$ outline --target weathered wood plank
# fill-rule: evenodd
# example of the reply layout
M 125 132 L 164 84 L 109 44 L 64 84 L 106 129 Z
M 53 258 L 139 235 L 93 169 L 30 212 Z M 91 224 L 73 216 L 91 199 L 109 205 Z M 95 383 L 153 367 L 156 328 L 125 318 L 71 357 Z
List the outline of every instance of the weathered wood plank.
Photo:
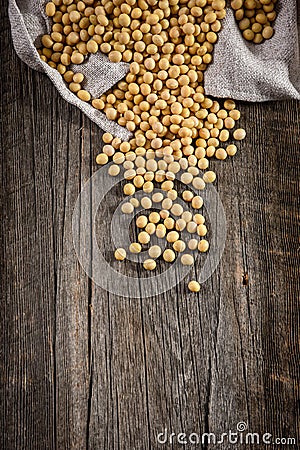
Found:
M 297 226 L 299 125 L 298 103 L 293 102 L 257 105 L 241 105 L 243 112 L 242 124 L 249 129 L 249 137 L 234 160 L 214 164 L 219 175 L 218 188 L 227 214 L 228 234 L 226 249 L 219 269 L 205 285 L 198 299 L 186 292 L 185 285 L 180 285 L 158 298 L 150 298 L 141 302 L 105 295 L 98 286 L 93 289 L 93 328 L 99 330 L 93 348 L 95 353 L 93 373 L 102 373 L 110 392 L 93 393 L 91 448 L 120 448 L 146 448 L 156 448 L 155 436 L 166 427 L 170 431 L 225 432 L 229 429 L 236 430 L 236 424 L 244 420 L 252 432 L 271 433 L 275 436 L 297 436 L 297 360 L 299 356 L 296 349 L 298 323 L 295 315 L 299 290 Z M 103 402 L 114 411 L 119 428 L 115 428 L 113 419 L 107 431 L 107 417 L 100 423 Z M 130 265 L 127 269 L 130 276 L 134 270 Z M 279 379 L 286 384 L 280 387 Z M 139 414 L 136 423 L 136 407 Z M 282 410 L 282 419 L 277 412 Z M 142 382 L 145 388 L 140 392 Z M 295 321 L 291 329 L 289 323 Z M 284 220 L 287 215 L 289 223 Z
M 3 108 L 1 114 L 2 180 L 1 199 L 2 207 L 1 234 L 3 241 L 1 248 L 1 263 L 2 323 L 1 332 L 3 349 L 1 379 L 2 390 L 1 429 L 1 448 L 54 448 L 53 361 L 53 321 L 55 310 L 54 299 L 54 277 L 52 269 L 53 249 L 51 206 L 51 188 L 48 174 L 50 156 L 49 147 L 45 146 L 48 138 L 43 129 L 43 122 L 37 118 L 37 112 L 33 107 L 34 100 L 31 96 L 34 78 L 26 67 L 21 65 L 10 47 L 8 24 L 7 18 L 1 17 L 2 38 L 1 59 L 1 96 Z M 36 79 L 38 90 L 41 83 Z M 35 101 L 41 102 L 40 95 Z

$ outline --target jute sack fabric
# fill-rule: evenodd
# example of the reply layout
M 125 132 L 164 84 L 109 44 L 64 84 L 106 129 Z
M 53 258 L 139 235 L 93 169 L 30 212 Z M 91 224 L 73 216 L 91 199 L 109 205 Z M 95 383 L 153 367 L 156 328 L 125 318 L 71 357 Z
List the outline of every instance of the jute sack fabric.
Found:
M 40 42 L 41 36 L 49 31 L 50 20 L 44 14 L 46 0 L 9 0 L 9 15 L 11 26 L 13 44 L 16 52 L 22 61 L 35 70 L 46 73 L 64 99 L 70 103 L 77 106 L 81 110 L 104 131 L 108 131 L 123 140 L 128 140 L 130 133 L 124 128 L 112 121 L 108 120 L 104 114 L 87 103 L 81 100 L 73 93 L 68 88 L 62 77 L 57 70 L 52 68 L 46 63 L 41 60 L 37 51 L 36 47 Z M 86 77 L 86 82 L 84 86 L 92 95 L 96 97 L 107 91 L 112 86 L 125 77 L 129 69 L 129 64 L 121 62 L 117 64 L 110 62 L 108 58 L 104 55 L 98 53 L 90 56 L 87 61 L 79 66 L 72 65 L 70 70 L 83 73 Z
M 260 45 L 251 44 L 245 41 L 240 32 L 231 9 L 227 8 L 227 14 L 214 51 L 214 60 L 205 73 L 205 89 L 208 94 L 217 97 L 228 97 L 248 101 L 261 101 L 294 98 L 300 99 L 299 56 L 299 45 L 297 27 L 297 9 L 296 0 L 278 0 L 278 16 L 276 20 L 274 37 Z M 69 90 L 61 75 L 57 71 L 41 60 L 36 48 L 39 44 L 42 35 L 50 30 L 50 22 L 45 13 L 45 0 L 9 0 L 9 15 L 11 26 L 13 45 L 20 59 L 33 69 L 47 74 L 63 98 L 70 103 L 75 105 L 81 110 L 104 131 L 108 131 L 123 140 L 128 140 L 130 133 L 124 128 L 112 121 L 108 120 L 104 114 L 81 100 Z M 99 53 L 90 55 L 86 62 L 79 66 L 72 65 L 71 69 L 75 72 L 82 72 L 86 77 L 86 82 L 84 86 L 94 97 L 98 97 L 123 78 L 129 70 L 129 63 L 111 63 L 108 58 Z
M 205 89 L 207 94 L 217 97 L 227 97 L 239 100 L 258 102 L 272 100 L 280 100 L 288 98 L 300 99 L 299 27 L 300 23 L 300 0 L 297 7 L 296 0 L 279 0 L 276 6 L 278 14 L 274 25 L 275 34 L 271 39 L 257 45 L 246 41 L 243 37 L 239 29 L 232 10 L 227 7 L 227 15 L 223 22 L 223 28 L 219 34 L 219 38 L 214 50 L 214 60 L 205 73 Z

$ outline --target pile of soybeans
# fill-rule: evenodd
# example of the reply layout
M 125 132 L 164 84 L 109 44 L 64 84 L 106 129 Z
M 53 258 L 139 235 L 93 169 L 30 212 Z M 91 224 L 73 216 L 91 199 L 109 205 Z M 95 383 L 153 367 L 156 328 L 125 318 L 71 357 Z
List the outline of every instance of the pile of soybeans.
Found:
M 42 37 L 42 48 L 38 50 L 42 60 L 58 70 L 73 93 L 105 114 L 107 118 L 118 123 L 132 133 L 132 138 L 126 143 L 109 133 L 103 135 L 104 147 L 95 160 L 101 166 L 111 163 L 108 168 L 110 176 L 118 176 L 121 170 L 126 181 L 123 192 L 129 198 L 122 206 L 123 214 L 132 214 L 135 208 L 140 205 L 145 209 L 144 213 L 136 218 L 137 242 L 133 242 L 128 249 L 118 248 L 115 252 L 115 258 L 120 261 L 126 258 L 127 252 L 139 253 L 147 249 L 149 258 L 143 261 L 143 267 L 147 270 L 154 270 L 160 257 L 171 264 L 178 257 L 183 265 L 194 265 L 195 258 L 191 252 L 207 252 L 209 248 L 205 219 L 200 210 L 203 206 L 203 200 L 200 194 L 207 184 L 215 181 L 216 175 L 210 168 L 210 158 L 223 160 L 236 154 L 238 148 L 233 142 L 245 139 L 245 130 L 237 127 L 240 114 L 233 100 L 226 100 L 221 103 L 206 96 L 204 88 L 204 72 L 212 61 L 214 45 L 217 41 L 226 5 L 225 0 L 78 0 L 52 0 L 46 4 L 46 13 L 52 20 L 52 33 Z M 85 80 L 83 74 L 71 71 L 71 64 L 82 64 L 90 54 L 99 52 L 107 55 L 111 62 L 127 62 L 129 71 L 126 78 L 98 98 L 93 98 L 84 87 Z M 257 36 L 261 32 L 262 39 L 253 36 L 253 41 L 257 43 L 271 36 L 270 27 L 275 0 L 244 1 L 232 0 L 232 6 L 246 39 L 250 38 L 249 30 Z M 178 196 L 175 177 L 186 187 L 180 195 L 188 207 L 184 208 L 176 201 Z M 159 245 L 151 245 L 151 235 L 167 241 L 169 247 L 163 251 Z M 198 281 L 193 280 L 188 284 L 191 291 L 198 292 L 200 288 Z M 139 202 L 134 196 L 137 190 L 143 190 L 145 195 Z M 185 229 L 190 237 L 187 242 L 181 239 L 181 233 Z

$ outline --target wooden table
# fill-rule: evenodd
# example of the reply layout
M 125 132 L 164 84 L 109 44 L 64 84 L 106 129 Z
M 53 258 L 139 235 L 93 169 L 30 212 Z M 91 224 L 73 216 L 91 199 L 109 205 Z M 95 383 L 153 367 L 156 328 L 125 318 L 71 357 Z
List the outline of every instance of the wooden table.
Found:
M 1 319 L 2 354 L 1 359 L 1 449 L 6 450 L 82 450 L 140 450 L 183 447 L 177 443 L 161 445 L 156 436 L 167 428 L 168 433 L 223 433 L 236 430 L 238 422 L 246 422 L 249 432 L 299 438 L 299 350 L 297 337 L 299 325 L 299 103 L 292 101 L 257 104 L 239 103 L 242 114 L 241 125 L 248 129 L 248 136 L 235 158 L 213 164 L 218 174 L 217 188 L 225 209 L 228 228 L 226 247 L 221 262 L 213 276 L 204 284 L 199 295 L 188 293 L 185 281 L 157 298 L 133 299 L 112 295 L 91 282 L 77 260 L 72 243 L 71 222 L 74 204 L 82 186 L 97 169 L 95 159 L 101 140 L 101 132 L 80 111 L 64 102 L 46 77 L 31 70 L 18 59 L 12 48 L 7 14 L 2 7 L 1 28 L 2 169 L 1 210 L 1 290 L 2 296 Z M 194 448 L 246 448 L 245 444 L 230 446 L 227 442 L 213 446 L 206 444 Z M 135 265 L 128 263 L 128 272 L 136 273 Z M 274 448 L 261 442 L 260 448 Z

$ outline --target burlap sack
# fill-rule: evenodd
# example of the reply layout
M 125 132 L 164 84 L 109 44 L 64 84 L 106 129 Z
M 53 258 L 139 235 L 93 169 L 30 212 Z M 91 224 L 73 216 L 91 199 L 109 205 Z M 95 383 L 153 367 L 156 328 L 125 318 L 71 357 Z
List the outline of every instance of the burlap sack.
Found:
M 36 49 L 42 35 L 49 30 L 49 22 L 44 13 L 46 0 L 9 0 L 9 15 L 11 26 L 13 45 L 20 59 L 34 69 L 47 74 L 63 98 L 70 103 L 75 105 L 79 108 L 104 131 L 110 131 L 113 135 L 125 140 L 129 139 L 130 134 L 127 130 L 114 122 L 107 119 L 103 113 L 97 110 L 87 103 L 82 101 L 74 94 L 69 90 L 61 75 L 57 71 L 41 60 Z M 99 96 L 120 80 L 127 74 L 129 66 L 127 63 L 111 63 L 107 57 L 99 53 L 89 57 L 87 61 L 79 66 L 72 65 L 71 68 L 75 73 L 79 71 L 85 74 L 87 82 L 84 86 L 93 96 Z
M 275 33 L 272 38 L 258 45 L 247 42 L 243 37 L 234 18 L 233 10 L 227 8 L 227 15 L 223 22 L 223 28 L 219 34 L 219 38 L 214 50 L 214 61 L 205 73 L 205 89 L 207 94 L 217 97 L 227 97 L 247 101 L 257 101 L 278 100 L 288 98 L 300 99 L 300 80 L 299 47 L 300 1 L 297 8 L 296 0 L 279 0 L 276 8 L 278 12 L 274 27 Z
M 249 101 L 257 101 L 274 100 L 288 98 L 300 98 L 299 61 L 299 46 L 297 28 L 297 11 L 296 0 L 279 0 L 278 11 L 275 28 L 276 32 L 272 39 L 260 45 L 248 43 L 242 37 L 234 18 L 232 11 L 228 8 L 228 13 L 214 51 L 214 61 L 205 73 L 205 89 L 208 94 L 218 97 L 229 97 Z M 109 131 L 114 135 L 124 140 L 128 139 L 130 134 L 126 129 L 107 119 L 104 114 L 82 101 L 68 89 L 60 74 L 40 60 L 36 47 L 42 35 L 49 30 L 50 23 L 44 12 L 45 0 L 9 0 L 9 15 L 11 26 L 13 44 L 18 55 L 24 62 L 34 69 L 46 73 L 65 100 L 75 105 L 79 108 L 104 131 Z M 84 87 L 94 96 L 99 96 L 124 77 L 128 71 L 128 63 L 111 63 L 107 57 L 99 53 L 91 56 L 83 65 L 71 67 L 75 72 L 79 71 L 85 73 L 87 82 Z

